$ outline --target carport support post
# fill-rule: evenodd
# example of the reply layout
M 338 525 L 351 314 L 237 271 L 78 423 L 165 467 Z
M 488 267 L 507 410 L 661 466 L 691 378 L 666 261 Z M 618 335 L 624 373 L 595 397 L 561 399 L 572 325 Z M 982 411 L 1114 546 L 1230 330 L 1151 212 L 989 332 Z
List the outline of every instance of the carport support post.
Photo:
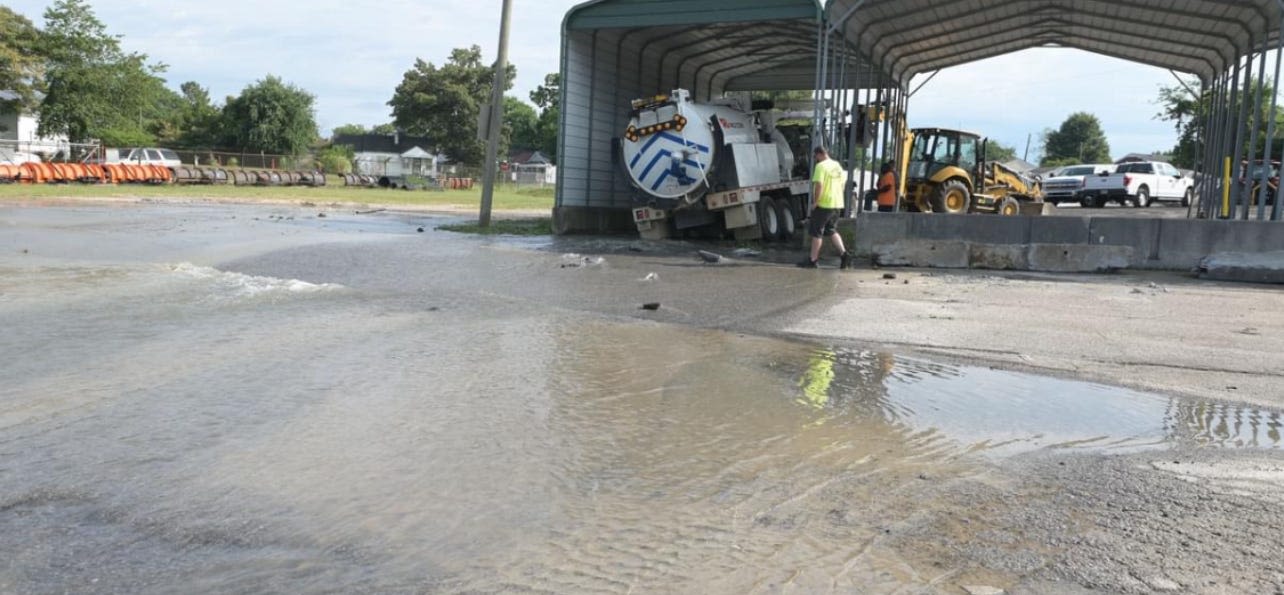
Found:
M 493 197 L 497 166 L 498 151 L 503 114 L 503 96 L 505 84 L 507 80 L 507 57 L 509 33 L 509 25 L 511 18 L 511 0 L 503 0 L 498 52 L 493 83 L 493 90 L 491 98 L 491 114 L 489 120 L 489 136 L 487 145 L 480 213 L 479 218 L 479 226 L 484 229 L 490 227 Z
M 1239 83 L 1241 71 L 1241 65 L 1238 60 L 1234 66 L 1231 85 L 1228 90 L 1229 99 L 1224 118 L 1224 130 L 1221 155 L 1228 158 L 1234 153 L 1233 145 L 1236 141 L 1235 130 L 1231 127 L 1235 126 L 1234 111 L 1239 98 Z M 1231 217 L 1228 201 L 1228 194 L 1229 188 L 1223 187 L 1219 196 L 1221 203 L 1218 218 L 1227 219 Z M 1224 171 L 1225 163 L 1219 162 L 1219 177 L 1225 185 L 1225 176 L 1233 176 L 1233 169 L 1237 164 L 1231 163 L 1231 172 Z
M 1261 115 L 1264 98 L 1265 81 L 1258 81 L 1256 97 L 1253 104 L 1254 108 L 1252 119 L 1248 158 L 1251 163 L 1258 155 L 1256 146 L 1258 142 Z M 1266 70 L 1266 55 L 1269 45 L 1269 28 L 1264 24 L 1263 36 L 1258 69 L 1260 79 Z M 1244 201 L 1246 205 L 1244 215 L 1245 220 L 1249 219 L 1251 209 L 1252 197 Z M 1259 202 L 1257 219 L 1264 219 L 1264 206 Z M 1252 184 L 1245 183 L 1247 193 L 1252 194 Z M 1259 174 L 1265 174 L 1267 167 L 1260 168 Z M 1260 183 L 1264 184 L 1265 176 L 1262 175 Z
M 1251 51 L 1247 58 L 1244 73 L 1244 83 L 1239 102 L 1239 114 L 1233 148 L 1232 171 L 1237 171 L 1244 155 L 1244 141 L 1247 131 L 1249 97 L 1251 92 L 1253 65 Z M 1240 177 L 1233 175 L 1232 194 L 1232 219 L 1243 210 L 1243 218 L 1247 218 L 1248 207 L 1242 203 L 1243 191 L 1243 185 L 1239 183 Z
M 862 62 L 858 55 L 854 70 L 851 96 L 851 100 L 847 105 L 849 114 L 848 137 L 847 141 L 849 158 L 848 165 L 848 183 L 845 187 L 846 196 L 847 216 L 858 216 L 863 207 L 863 173 L 859 180 L 855 177 L 857 168 L 861 165 L 858 161 L 857 152 L 857 124 L 859 120 L 860 78 Z M 860 156 L 863 157 L 863 149 Z
M 1277 0 L 1281 12 L 1280 35 L 1279 46 L 1276 56 L 1275 71 L 1272 96 L 1271 109 L 1268 113 L 1268 130 L 1266 136 L 1266 146 L 1264 156 L 1265 164 L 1271 163 L 1274 142 L 1276 122 L 1276 110 L 1278 106 L 1279 81 L 1281 70 L 1281 52 L 1284 52 L 1284 0 Z M 1280 200 L 1278 195 L 1272 208 L 1271 221 L 1278 221 L 1280 217 Z M 1265 201 L 1267 186 L 1263 183 L 1259 191 L 1259 201 Z
M 1225 97 L 1226 83 L 1229 76 L 1229 71 L 1220 74 L 1215 81 L 1208 107 L 1209 113 L 1209 122 L 1206 128 L 1205 156 L 1206 164 L 1201 201 L 1201 213 L 1207 218 L 1216 218 L 1216 206 L 1214 201 L 1220 187 L 1222 156 L 1221 148 L 1222 126 L 1222 113 Z

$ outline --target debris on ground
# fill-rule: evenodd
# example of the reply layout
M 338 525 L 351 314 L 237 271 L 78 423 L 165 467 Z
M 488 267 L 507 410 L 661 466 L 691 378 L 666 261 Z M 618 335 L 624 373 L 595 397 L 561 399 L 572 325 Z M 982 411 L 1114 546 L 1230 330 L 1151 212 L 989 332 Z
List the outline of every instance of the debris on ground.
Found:
M 700 257 L 704 262 L 709 263 L 718 263 L 722 261 L 723 257 L 718 254 L 702 250 L 698 252 Z
M 580 268 L 590 266 L 597 266 L 605 263 L 605 259 L 599 256 L 591 257 L 586 257 L 579 254 L 571 253 L 563 255 L 563 263 L 560 268 L 566 269 L 569 268 Z
M 888 280 L 893 280 L 897 279 L 897 275 L 894 273 L 886 273 L 883 275 L 883 279 Z
M 319 218 L 326 218 L 327 216 L 324 212 L 320 212 L 317 216 Z
M 649 311 L 655 311 L 661 308 L 661 304 L 657 302 L 653 302 L 651 303 L 647 303 L 642 305 L 641 309 Z
M 756 258 L 761 256 L 761 252 L 754 250 L 746 248 L 740 248 L 733 251 L 733 255 L 739 258 Z
M 425 232 L 425 228 L 423 227 L 418 227 L 417 230 L 418 233 L 423 233 Z
M 378 208 L 376 209 L 355 211 L 355 214 L 360 215 L 365 215 L 378 213 L 386 211 L 386 208 Z
M 659 278 L 658 274 L 654 272 L 650 272 L 643 278 L 639 281 L 648 282 L 657 281 Z

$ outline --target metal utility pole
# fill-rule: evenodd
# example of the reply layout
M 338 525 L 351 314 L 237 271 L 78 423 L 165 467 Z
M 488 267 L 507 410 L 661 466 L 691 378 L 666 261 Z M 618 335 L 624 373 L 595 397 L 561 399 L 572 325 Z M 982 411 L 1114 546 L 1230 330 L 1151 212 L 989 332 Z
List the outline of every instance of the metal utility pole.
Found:
M 488 135 L 479 221 L 480 228 L 490 227 L 494 187 L 496 179 L 497 162 L 503 113 L 503 95 L 507 80 L 507 56 L 511 10 L 511 0 L 503 0 L 497 60 L 495 67 L 494 84 L 491 99 Z

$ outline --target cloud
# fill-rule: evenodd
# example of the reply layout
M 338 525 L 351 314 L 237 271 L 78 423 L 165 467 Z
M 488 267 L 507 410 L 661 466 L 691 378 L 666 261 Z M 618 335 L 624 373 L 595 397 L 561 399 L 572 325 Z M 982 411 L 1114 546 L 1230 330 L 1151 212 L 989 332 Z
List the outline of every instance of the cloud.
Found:
M 272 73 L 313 93 L 317 98 L 317 117 L 323 131 L 344 123 L 377 124 L 391 120 L 387 103 L 403 74 L 418 58 L 441 64 L 453 48 L 480 45 L 487 61 L 495 59 L 501 0 L 384 0 L 376 4 L 335 0 L 224 0 L 220 2 L 175 2 L 155 0 L 94 0 L 92 6 L 111 33 L 121 35 L 125 47 L 170 65 L 166 76 L 173 88 L 190 79 L 207 86 L 219 100 Z M 911 124 L 949 126 L 975 130 L 1023 150 L 1029 133 L 1036 147 L 1042 130 L 1056 127 L 1071 113 L 1084 110 L 1100 117 L 1115 154 L 1172 147 L 1176 140 L 1170 123 L 1153 120 L 1158 87 L 1174 83 L 1167 71 L 1073 50 L 1035 49 L 942 71 L 911 102 Z M 550 73 L 559 69 L 560 27 L 564 15 L 578 0 L 515 0 L 509 59 L 519 74 L 511 94 L 523 99 Z M 39 24 L 48 2 L 20 0 L 8 5 Z

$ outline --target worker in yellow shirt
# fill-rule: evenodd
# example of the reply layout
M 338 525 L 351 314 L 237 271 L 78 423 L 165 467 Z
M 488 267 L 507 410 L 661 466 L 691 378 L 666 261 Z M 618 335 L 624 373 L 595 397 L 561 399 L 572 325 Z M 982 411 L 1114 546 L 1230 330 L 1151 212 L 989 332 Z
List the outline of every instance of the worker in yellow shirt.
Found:
M 841 164 L 829 158 L 828 151 L 823 147 L 819 146 L 814 150 L 815 166 L 812 177 L 812 207 L 809 215 L 808 229 L 811 240 L 810 258 L 797 264 L 802 268 L 817 268 L 821 248 L 825 237 L 831 238 L 834 245 L 841 255 L 840 268 L 849 268 L 852 256 L 846 251 L 842 238 L 836 231 L 836 224 L 844 208 L 844 187 L 846 176 Z

